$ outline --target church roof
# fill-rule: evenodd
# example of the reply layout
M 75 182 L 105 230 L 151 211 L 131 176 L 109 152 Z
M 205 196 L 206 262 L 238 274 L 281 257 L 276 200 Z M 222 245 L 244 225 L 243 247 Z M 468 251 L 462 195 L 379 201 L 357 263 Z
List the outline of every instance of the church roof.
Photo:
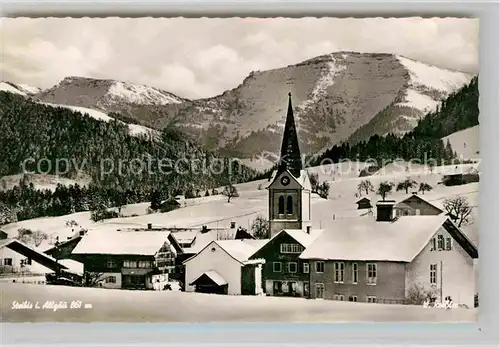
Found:
M 311 190 L 311 186 L 308 172 L 305 170 L 301 170 L 299 175 L 300 176 L 296 177 L 292 175 L 297 182 L 301 185 L 303 189 L 310 190 Z M 271 176 L 269 180 L 270 184 L 267 187 L 267 188 L 273 184 L 276 179 L 278 175 L 282 173 L 277 170 L 274 170 L 271 175 Z
M 303 168 L 302 160 L 300 151 L 298 138 L 294 119 L 292 103 L 291 97 L 291 93 L 289 93 L 288 107 L 280 155 L 280 161 L 278 167 L 278 172 L 281 173 L 285 170 L 288 169 L 292 175 L 298 178 L 300 175 Z

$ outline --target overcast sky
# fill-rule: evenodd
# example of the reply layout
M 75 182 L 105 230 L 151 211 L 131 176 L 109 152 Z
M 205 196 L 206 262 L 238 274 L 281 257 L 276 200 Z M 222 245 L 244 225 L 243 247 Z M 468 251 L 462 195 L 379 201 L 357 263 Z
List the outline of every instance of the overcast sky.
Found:
M 1 50 L 1 79 L 46 88 L 53 86 L 66 76 L 81 76 L 122 80 L 155 86 L 188 98 L 210 97 L 235 87 L 253 70 L 265 70 L 297 63 L 316 56 L 340 50 L 395 53 L 442 67 L 474 73 L 478 72 L 478 19 L 422 19 L 418 18 L 398 19 L 317 19 L 313 18 L 293 19 L 153 19 L 149 18 L 141 19 L 70 19 L 64 18 L 34 19 L 1 19 L 0 36 L 3 40 Z

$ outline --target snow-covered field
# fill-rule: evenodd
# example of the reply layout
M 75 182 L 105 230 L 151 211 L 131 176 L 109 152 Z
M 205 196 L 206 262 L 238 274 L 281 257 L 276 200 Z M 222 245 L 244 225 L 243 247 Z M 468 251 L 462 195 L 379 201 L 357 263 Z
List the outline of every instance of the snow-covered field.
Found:
M 96 223 L 90 221 L 90 212 L 83 212 L 57 217 L 47 217 L 19 222 L 3 226 L 2 229 L 12 237 L 16 236 L 19 228 L 38 229 L 62 240 L 73 234 L 72 228 L 66 226 L 66 221 L 75 220 L 82 228 L 103 230 L 132 227 L 146 227 L 149 222 L 155 227 L 198 227 L 205 225 L 210 227 L 229 228 L 231 221 L 245 228 L 250 228 L 253 220 L 259 215 L 268 218 L 268 192 L 265 188 L 268 183 L 267 179 L 235 185 L 240 195 L 227 202 L 227 197 L 219 195 L 182 200 L 180 208 L 174 211 L 163 213 L 147 214 L 148 202 L 122 207 L 122 214 L 130 217 L 112 219 Z M 477 217 L 477 207 L 479 184 L 475 183 L 465 185 L 448 187 L 438 184 L 442 178 L 442 173 L 455 166 L 435 167 L 432 174 L 423 167 L 417 166 L 408 172 L 395 165 L 389 165 L 370 177 L 359 178 L 359 169 L 370 165 L 364 163 L 356 164 L 342 163 L 328 166 L 310 168 L 309 171 L 318 173 L 320 182 L 326 181 L 330 183 L 329 199 L 323 199 L 316 195 L 312 196 L 312 218 L 313 228 L 321 228 L 325 222 L 332 220 L 334 215 L 336 219 L 358 217 L 363 211 L 358 211 L 355 202 L 360 198 L 355 196 L 359 183 L 363 180 L 369 179 L 375 188 L 383 181 L 398 182 L 409 176 L 419 183 L 426 182 L 432 186 L 433 190 L 425 193 L 422 197 L 439 208 L 446 198 L 462 195 L 474 206 L 473 217 Z M 473 241 L 477 241 L 477 223 L 476 218 L 472 225 L 463 227 L 465 231 Z M 404 191 L 391 193 L 387 198 L 399 201 L 408 196 Z M 368 196 L 373 202 L 381 198 L 372 191 Z
M 260 321 L 275 322 L 476 322 L 477 309 L 468 309 L 458 308 L 449 310 L 414 306 L 359 303 L 258 296 L 234 296 L 166 291 L 136 291 L 25 284 L 3 283 L 2 288 L 1 309 L 3 322 L 204 322 L 255 322 Z M 37 301 L 42 308 L 46 301 L 66 302 L 68 308 L 55 310 L 47 308 L 33 309 L 11 309 L 14 301 L 21 303 L 26 300 L 35 306 Z M 71 301 L 81 301 L 81 309 L 70 309 Z
M 455 133 L 443 138 L 444 144 L 449 140 L 452 147 L 459 157 L 462 157 L 464 159 L 474 159 L 479 157 L 479 125 L 477 126 L 471 127 Z

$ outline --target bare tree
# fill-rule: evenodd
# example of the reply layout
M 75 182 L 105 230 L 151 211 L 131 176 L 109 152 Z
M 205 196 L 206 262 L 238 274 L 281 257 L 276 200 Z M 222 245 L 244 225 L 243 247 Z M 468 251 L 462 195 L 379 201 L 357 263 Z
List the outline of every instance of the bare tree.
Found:
M 457 196 L 459 197 L 444 199 L 443 205 L 446 211 L 450 216 L 457 224 L 459 228 L 464 224 L 470 222 L 472 210 L 472 208 L 466 198 L 462 196 Z
M 360 183 L 358 186 L 358 191 L 361 196 L 363 190 L 366 194 L 367 196 L 369 193 L 374 191 L 374 189 L 373 185 L 370 180 L 367 179 L 360 182 Z
M 405 180 L 399 183 L 398 184 L 396 190 L 399 191 L 405 190 L 406 194 L 408 194 L 409 189 L 415 187 L 417 184 L 417 182 L 410 177 L 407 177 Z
M 388 194 L 390 194 L 394 185 L 392 182 L 385 181 L 381 183 L 380 184 L 376 193 L 381 196 L 383 201 L 384 201 Z
M 231 184 L 230 184 L 224 187 L 223 194 L 224 195 L 228 197 L 228 203 L 230 203 L 231 198 L 235 197 L 239 197 L 239 194 L 236 188 L 236 187 Z
M 260 215 L 256 217 L 252 223 L 251 228 L 252 235 L 257 239 L 265 239 L 269 238 L 269 224 L 267 220 L 262 216 Z

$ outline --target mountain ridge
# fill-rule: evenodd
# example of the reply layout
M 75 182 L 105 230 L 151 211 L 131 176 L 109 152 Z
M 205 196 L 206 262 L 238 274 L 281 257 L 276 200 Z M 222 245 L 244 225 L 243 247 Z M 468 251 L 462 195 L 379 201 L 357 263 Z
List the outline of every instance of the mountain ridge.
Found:
M 55 86 L 36 95 L 41 101 L 86 107 L 116 113 L 113 117 L 120 119 L 135 120 L 138 124 L 158 129 L 174 123 L 208 150 L 218 152 L 223 155 L 241 158 L 253 158 L 260 155 L 263 151 L 274 152 L 278 150 L 285 117 L 288 91 L 293 93 L 294 109 L 302 151 L 306 154 L 315 154 L 335 144 L 347 141 L 354 142 L 368 139 L 371 135 L 392 133 L 401 135 L 413 129 L 420 118 L 433 109 L 448 95 L 470 81 L 474 75 L 424 63 L 391 53 L 365 53 L 342 51 L 314 57 L 295 64 L 268 70 L 250 72 L 238 86 L 212 97 L 190 100 L 180 97 L 169 103 L 158 102 L 154 99 L 145 98 L 138 100 L 123 93 L 116 99 L 94 89 L 103 90 L 103 85 L 121 86 L 127 82 L 76 77 L 67 77 Z M 151 93 L 162 90 L 149 86 Z

